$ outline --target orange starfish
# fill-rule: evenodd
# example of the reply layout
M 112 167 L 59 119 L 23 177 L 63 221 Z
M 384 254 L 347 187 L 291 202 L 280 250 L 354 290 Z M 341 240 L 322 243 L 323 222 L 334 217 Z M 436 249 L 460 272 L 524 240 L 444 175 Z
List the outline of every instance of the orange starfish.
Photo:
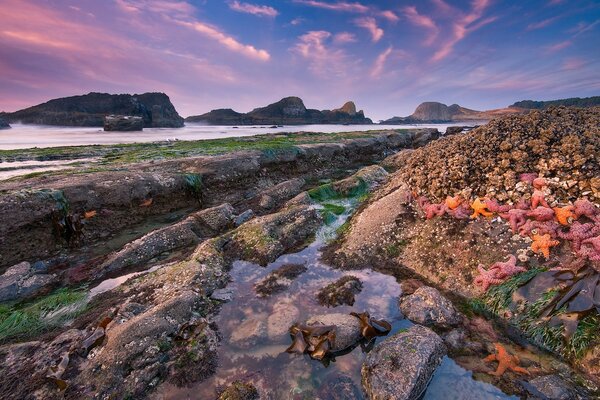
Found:
M 453 197 L 447 196 L 446 200 L 445 201 L 446 206 L 451 210 L 453 210 L 459 207 L 461 203 L 461 199 L 460 196 L 457 196 Z
M 147 207 L 151 206 L 153 202 L 153 198 L 150 198 L 144 201 L 140 204 L 140 207 Z
M 95 217 L 97 215 L 97 211 L 93 210 L 89 211 L 84 212 L 84 217 L 85 219 L 89 219 Z
M 483 203 L 480 198 L 477 198 L 471 205 L 471 207 L 474 211 L 472 215 L 471 214 L 471 218 L 478 218 L 479 215 L 482 215 L 486 217 L 490 217 L 493 216 L 493 212 L 492 214 L 488 209 L 487 211 L 487 206 L 484 201 Z
M 496 371 L 488 373 L 491 375 L 498 376 L 502 376 L 507 369 L 511 370 L 515 372 L 529 375 L 529 373 L 526 369 L 519 366 L 520 361 L 518 357 L 514 355 L 509 354 L 505 348 L 499 343 L 494 343 L 496 354 L 491 354 L 482 360 L 485 362 L 498 361 L 498 366 Z
M 531 249 L 532 249 L 534 253 L 542 253 L 547 260 L 550 254 L 550 247 L 557 246 L 560 242 L 557 240 L 552 240 L 550 234 L 538 235 L 540 234 L 534 234 L 532 237 L 533 241 L 531 245 Z
M 557 221 L 562 225 L 568 225 L 574 221 L 577 217 L 574 211 L 576 207 L 569 205 L 564 207 L 560 208 L 559 207 L 553 208 Z

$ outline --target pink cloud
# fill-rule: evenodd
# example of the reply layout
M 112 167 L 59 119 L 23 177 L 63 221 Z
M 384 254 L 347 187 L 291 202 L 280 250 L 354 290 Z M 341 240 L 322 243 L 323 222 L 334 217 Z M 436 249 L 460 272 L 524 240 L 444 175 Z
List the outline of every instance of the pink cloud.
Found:
M 570 40 L 566 40 L 552 45 L 546 46 L 545 49 L 549 52 L 557 52 L 562 50 L 572 45 L 572 41 Z
M 385 51 L 378 55 L 374 63 L 370 73 L 371 77 L 376 79 L 380 77 L 384 71 L 385 64 L 389 56 L 392 54 L 393 48 L 394 47 L 390 46 Z
M 390 10 L 384 10 L 386 11 L 382 11 L 379 15 L 384 18 L 391 22 L 396 22 L 400 19 L 397 14 Z
M 230 50 L 261 61 L 268 61 L 270 58 L 270 54 L 265 50 L 258 49 L 251 45 L 242 44 L 231 36 L 227 35 L 215 27 L 199 21 L 195 21 L 191 22 L 179 20 L 175 20 L 176 23 L 194 30 L 216 41 L 225 47 Z
M 471 9 L 468 13 L 456 12 L 456 21 L 453 23 L 450 37 L 441 46 L 434 54 L 431 60 L 433 62 L 438 62 L 450 55 L 453 50 L 455 45 L 465 38 L 471 33 L 496 20 L 496 17 L 489 17 L 485 19 L 481 19 L 486 9 L 490 4 L 490 0 L 473 0 L 471 4 Z M 449 7 L 447 4 L 442 2 L 444 7 Z
M 359 13 L 366 13 L 370 11 L 369 7 L 357 2 L 349 2 L 339 1 L 334 3 L 330 3 L 322 1 L 312 0 L 293 0 L 297 3 L 320 8 L 338 11 L 352 12 Z
M 229 6 L 232 10 L 240 12 L 247 13 L 258 16 L 275 17 L 279 14 L 277 10 L 270 6 L 256 5 L 248 3 L 245 3 L 235 0 L 231 2 L 230 1 Z
M 356 42 L 357 40 L 354 34 L 353 34 L 349 32 L 342 32 L 335 34 L 333 40 L 335 43 L 340 44 Z
M 527 26 L 526 30 L 528 31 L 540 29 L 545 27 L 551 24 L 555 21 L 560 18 L 560 16 L 556 16 L 551 18 L 545 19 L 536 23 L 532 23 Z
M 300 36 L 297 44 L 291 50 L 305 59 L 309 62 L 309 70 L 316 75 L 325 78 L 335 77 L 340 78 L 347 76 L 347 69 L 352 64 L 349 60 L 347 55 L 343 50 L 332 47 L 329 43 L 334 36 L 328 31 L 310 31 L 305 34 Z
M 425 42 L 426 45 L 430 45 L 434 42 L 437 37 L 439 30 L 432 18 L 428 17 L 429 16 L 419 14 L 415 6 L 410 6 L 403 9 L 404 15 L 412 24 L 422 27 L 428 30 L 429 34 Z
M 384 33 L 383 29 L 379 28 L 375 19 L 371 17 L 362 17 L 364 18 L 359 18 L 354 21 L 357 26 L 366 29 L 370 33 L 373 42 L 377 42 L 383 37 Z
M 562 70 L 571 71 L 575 70 L 579 70 L 584 67 L 587 63 L 583 59 L 577 58 L 568 58 L 570 59 L 565 60 L 562 65 Z

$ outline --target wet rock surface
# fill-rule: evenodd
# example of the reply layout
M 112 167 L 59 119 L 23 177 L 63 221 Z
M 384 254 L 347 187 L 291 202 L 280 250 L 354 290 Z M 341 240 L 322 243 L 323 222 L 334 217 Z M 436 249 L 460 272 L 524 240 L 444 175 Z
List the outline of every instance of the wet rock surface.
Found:
M 369 399 L 398 399 L 415 400 L 419 398 L 425 390 L 430 379 L 446 353 L 446 349 L 440 337 L 428 328 L 421 326 L 413 326 L 406 331 L 398 333 L 377 344 L 367 357 L 362 367 L 363 387 Z
M 308 326 L 335 326 L 335 339 L 331 351 L 336 352 L 344 350 L 358 343 L 361 339 L 361 326 L 358 318 L 355 317 L 348 314 L 336 313 L 314 316 L 305 321 Z
M 43 274 L 40 270 L 33 267 L 27 262 L 22 262 L 7 269 L 5 273 L 0 276 L 0 302 L 19 300 L 36 296 L 48 292 L 59 282 L 59 278 L 53 274 Z
M 260 397 L 258 390 L 251 383 L 240 381 L 235 381 L 224 389 L 218 396 L 217 400 L 258 400 Z
M 306 182 L 301 177 L 283 182 L 275 186 L 264 191 L 258 200 L 258 205 L 265 210 L 271 210 L 281 206 L 286 201 L 294 197 L 301 192 Z
M 355 300 L 355 295 L 361 292 L 362 288 L 362 283 L 357 277 L 351 276 L 345 276 L 322 288 L 317 294 L 317 299 L 321 305 L 325 305 L 329 307 L 335 307 L 341 305 L 353 305 Z
M 529 381 L 526 387 L 533 399 L 550 400 L 569 400 L 576 399 L 575 393 L 569 383 L 565 381 L 557 375 L 547 375 L 535 378 Z
M 401 298 L 399 304 L 401 310 L 407 318 L 416 323 L 430 327 L 447 328 L 458 325 L 462 322 L 462 317 L 454 307 L 450 301 L 440 294 L 437 289 L 430 287 L 420 287 L 412 294 Z

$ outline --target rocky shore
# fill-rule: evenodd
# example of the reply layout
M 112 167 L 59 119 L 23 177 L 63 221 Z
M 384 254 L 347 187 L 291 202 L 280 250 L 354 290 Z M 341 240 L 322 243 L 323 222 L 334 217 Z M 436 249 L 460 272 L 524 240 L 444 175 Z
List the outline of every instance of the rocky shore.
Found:
M 555 108 L 496 120 L 472 130 L 445 136 L 434 130 L 372 132 L 365 136 L 321 137 L 319 142 L 179 158 L 115 164 L 115 169 L 32 177 L 3 183 L 0 195 L 0 363 L 0 398 L 172 398 L 194 394 L 208 398 L 233 399 L 277 398 L 283 391 L 294 398 L 419 399 L 453 367 L 461 371 L 457 382 L 442 383 L 447 398 L 489 398 L 589 399 L 600 394 L 598 296 L 600 277 L 597 254 L 600 214 L 594 178 L 598 175 L 598 109 Z

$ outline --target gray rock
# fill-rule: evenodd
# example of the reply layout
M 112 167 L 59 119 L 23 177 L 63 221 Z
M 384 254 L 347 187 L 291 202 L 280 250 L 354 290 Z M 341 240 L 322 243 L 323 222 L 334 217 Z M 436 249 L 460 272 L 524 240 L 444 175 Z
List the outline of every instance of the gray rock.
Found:
M 435 127 L 430 129 L 424 129 L 417 131 L 413 137 L 413 143 L 412 141 L 413 148 L 421 147 L 425 145 L 434 140 L 438 139 L 440 137 L 440 133 Z
M 428 328 L 416 325 L 406 331 L 398 333 L 378 344 L 374 348 L 367 356 L 361 370 L 363 386 L 368 399 L 374 399 L 416 400 L 423 394 L 435 370 L 446 353 L 446 349 L 440 337 Z
M 227 302 L 231 301 L 233 297 L 233 289 L 229 288 L 221 288 L 223 289 L 218 289 L 213 292 L 210 297 L 211 299 L 220 301 Z
M 278 184 L 264 191 L 260 197 L 259 202 L 260 207 L 266 210 L 274 209 L 282 205 L 286 201 L 299 194 L 306 183 L 304 179 L 296 178 Z
M 284 206 L 287 207 L 295 206 L 300 205 L 307 205 L 312 204 L 312 200 L 309 195 L 308 192 L 304 191 L 299 194 L 285 203 Z
M 363 398 L 359 389 L 351 378 L 345 375 L 329 374 L 319 388 L 317 394 L 317 400 L 357 400 Z
M 569 384 L 557 375 L 545 375 L 547 376 L 542 376 L 532 379 L 527 386 L 528 391 L 533 395 L 544 400 L 570 400 L 575 398 L 573 391 Z
M 36 274 L 36 270 L 27 262 L 23 262 L 10 267 L 0 278 L 0 302 L 10 301 L 14 300 L 23 299 L 34 296 L 50 289 L 58 280 L 57 275 L 43 274 Z
M 41 274 L 48 272 L 49 266 L 47 262 L 41 261 L 36 261 L 32 266 L 34 273 L 38 274 L 43 273 Z
M 356 344 L 362 338 L 361 333 L 359 319 L 348 314 L 336 313 L 314 316 L 307 320 L 306 324 L 310 326 L 319 325 L 332 325 L 336 327 L 336 332 L 335 343 L 331 350 L 334 352 L 342 351 Z
M 111 115 L 104 117 L 104 131 L 142 131 L 144 126 L 142 117 L 136 116 Z
M 454 307 L 451 302 L 439 293 L 439 291 L 431 287 L 421 287 L 411 295 L 404 297 L 400 300 L 400 308 L 404 315 L 411 321 L 424 325 L 432 327 L 447 328 L 458 325 L 461 321 L 461 316 Z
M 234 223 L 236 227 L 239 226 L 248 221 L 254 217 L 254 212 L 250 209 L 248 209 L 240 214 L 236 217 Z

